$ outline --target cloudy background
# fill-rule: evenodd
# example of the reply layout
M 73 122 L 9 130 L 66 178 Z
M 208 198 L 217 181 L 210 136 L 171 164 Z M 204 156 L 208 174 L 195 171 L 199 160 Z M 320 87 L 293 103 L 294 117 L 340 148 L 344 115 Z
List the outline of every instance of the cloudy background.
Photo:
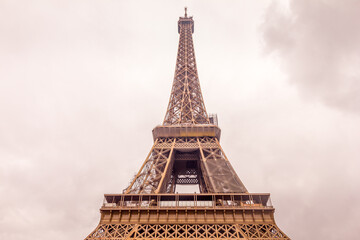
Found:
M 83 239 L 95 228 L 99 220 L 99 209 L 104 193 L 120 193 L 141 165 L 152 145 L 151 129 L 162 122 L 168 101 L 174 71 L 178 40 L 177 20 L 186 5 L 195 21 L 195 48 L 202 89 L 208 112 L 218 114 L 222 135 L 222 146 L 241 179 L 251 192 L 270 192 L 276 211 L 276 223 L 293 239 L 357 239 L 359 229 L 360 203 L 360 96 L 360 2 L 355 0 L 269 1 L 148 1 L 40 0 L 26 1 L 0 0 L 0 239 L 15 240 L 56 240 Z

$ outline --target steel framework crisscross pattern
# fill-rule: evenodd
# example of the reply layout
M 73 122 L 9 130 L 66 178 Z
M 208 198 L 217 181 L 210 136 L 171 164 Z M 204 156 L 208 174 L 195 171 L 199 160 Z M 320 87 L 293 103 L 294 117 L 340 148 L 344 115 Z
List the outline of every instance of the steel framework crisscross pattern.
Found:
M 201 162 L 204 166 L 205 174 L 208 178 L 214 193 L 215 192 L 247 192 L 247 190 L 236 173 L 233 169 L 225 154 L 216 138 L 209 138 L 203 139 L 199 138 L 199 147 L 202 157 Z
M 105 224 L 97 227 L 85 240 L 119 239 L 240 239 L 257 240 L 263 239 L 290 240 L 275 224 L 139 224 L 135 225 L 125 224 L 120 225 L 110 224 Z
M 162 177 L 167 165 L 169 164 L 173 156 L 173 151 L 176 138 L 163 138 L 155 141 L 154 145 L 143 165 L 138 174 L 136 175 L 126 193 L 153 193 L 157 191 L 161 186 L 159 186 L 162 181 Z
M 163 124 L 165 125 L 184 124 L 209 124 L 209 119 L 205 107 L 201 91 L 197 70 L 192 35 L 193 27 L 194 23 L 192 18 L 181 18 L 179 21 L 179 28 L 180 38 L 177 57 L 175 75 L 168 107 Z
M 272 224 L 242 224 L 238 226 L 243 233 L 250 239 L 289 239 L 276 225 Z
M 203 189 L 207 189 L 208 192 L 247 192 L 247 190 L 233 169 L 222 149 L 217 139 L 213 137 L 189 137 L 185 138 L 158 138 L 155 142 L 148 156 L 139 172 L 135 177 L 129 187 L 127 188 L 126 193 L 154 193 L 167 192 L 167 189 L 174 189 L 167 186 L 171 181 L 171 173 L 173 172 L 174 160 L 174 151 L 178 151 L 186 150 L 195 151 L 195 156 L 197 153 L 200 163 L 200 171 L 205 185 Z

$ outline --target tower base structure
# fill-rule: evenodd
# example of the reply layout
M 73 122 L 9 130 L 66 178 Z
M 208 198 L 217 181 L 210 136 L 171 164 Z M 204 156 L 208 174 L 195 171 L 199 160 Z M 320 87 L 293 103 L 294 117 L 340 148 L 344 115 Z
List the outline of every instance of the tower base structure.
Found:
M 241 194 L 236 193 L 232 194 L 217 194 L 213 193 L 205 194 L 106 194 L 103 205 L 100 210 L 101 214 L 100 222 L 96 229 L 84 240 L 99 240 L 110 239 L 114 240 L 131 239 L 244 239 L 263 239 L 290 240 L 277 226 L 274 219 L 274 209 L 271 203 L 270 194 L 251 194 L 247 193 Z

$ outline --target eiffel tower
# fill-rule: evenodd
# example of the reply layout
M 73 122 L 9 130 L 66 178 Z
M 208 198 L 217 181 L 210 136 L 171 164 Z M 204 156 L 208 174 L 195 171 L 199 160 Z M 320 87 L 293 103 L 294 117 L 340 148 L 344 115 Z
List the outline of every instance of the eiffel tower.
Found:
M 219 142 L 221 131 L 217 123 L 217 115 L 207 115 L 200 87 L 196 65 L 192 35 L 194 31 L 194 22 L 192 17 L 188 17 L 185 7 L 185 16 L 179 18 L 178 25 L 179 41 L 175 75 L 168 107 L 163 124 L 154 128 L 153 133 L 154 144 L 139 171 L 130 184 L 121 194 L 105 194 L 104 203 L 100 210 L 101 214 L 100 222 L 94 231 L 87 236 L 85 240 L 126 239 L 194 239 L 290 239 L 277 226 L 274 219 L 274 209 L 271 203 L 269 193 L 249 193 L 232 167 Z M 198 187 L 198 193 L 177 193 L 177 187 L 182 185 L 192 185 Z

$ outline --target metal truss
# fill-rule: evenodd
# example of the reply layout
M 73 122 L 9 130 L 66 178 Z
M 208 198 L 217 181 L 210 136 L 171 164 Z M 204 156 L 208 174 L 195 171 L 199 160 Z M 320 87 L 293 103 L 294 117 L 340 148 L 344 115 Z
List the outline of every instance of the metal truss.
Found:
M 174 146 L 177 138 L 158 138 L 155 142 L 150 152 L 142 166 L 139 172 L 135 177 L 128 188 L 124 193 L 157 193 L 166 188 L 166 186 L 162 186 L 165 178 L 169 178 L 171 174 L 167 170 L 171 162 L 172 164 Z
M 217 138 L 213 137 L 176 137 L 172 138 L 157 138 L 148 156 L 138 173 L 132 181 L 130 185 L 124 193 L 157 193 L 174 192 L 174 184 L 189 184 L 196 179 L 197 184 L 201 183 L 200 190 L 204 192 L 214 192 L 216 193 L 235 192 L 242 193 L 248 191 L 235 172 L 223 151 Z M 178 168 L 176 164 L 174 169 L 174 162 L 192 161 L 188 159 L 199 162 L 196 168 Z M 192 178 L 186 177 L 179 181 L 179 175 L 191 171 L 196 172 L 197 178 Z M 182 154 L 183 151 L 188 154 Z M 189 158 L 185 160 L 184 156 Z
M 247 190 L 236 173 L 233 169 L 221 147 L 218 140 L 215 138 L 204 137 L 202 138 L 196 138 L 199 144 L 199 148 L 201 155 L 201 161 L 204 177 L 209 186 L 208 188 L 217 193 L 232 192 L 239 192 L 237 193 L 247 192 Z
M 104 224 L 99 226 L 84 240 L 96 240 L 111 239 L 115 240 L 126 239 L 242 239 L 246 240 L 255 239 L 290 240 L 275 224 L 120 224 L 122 225 L 114 224 Z
M 188 18 L 180 18 L 178 25 L 179 27 L 180 38 L 177 57 L 175 74 L 169 103 L 163 124 L 165 125 L 182 124 L 209 124 L 209 119 L 205 107 L 201 91 L 197 70 L 192 36 L 194 25 L 192 17 Z

